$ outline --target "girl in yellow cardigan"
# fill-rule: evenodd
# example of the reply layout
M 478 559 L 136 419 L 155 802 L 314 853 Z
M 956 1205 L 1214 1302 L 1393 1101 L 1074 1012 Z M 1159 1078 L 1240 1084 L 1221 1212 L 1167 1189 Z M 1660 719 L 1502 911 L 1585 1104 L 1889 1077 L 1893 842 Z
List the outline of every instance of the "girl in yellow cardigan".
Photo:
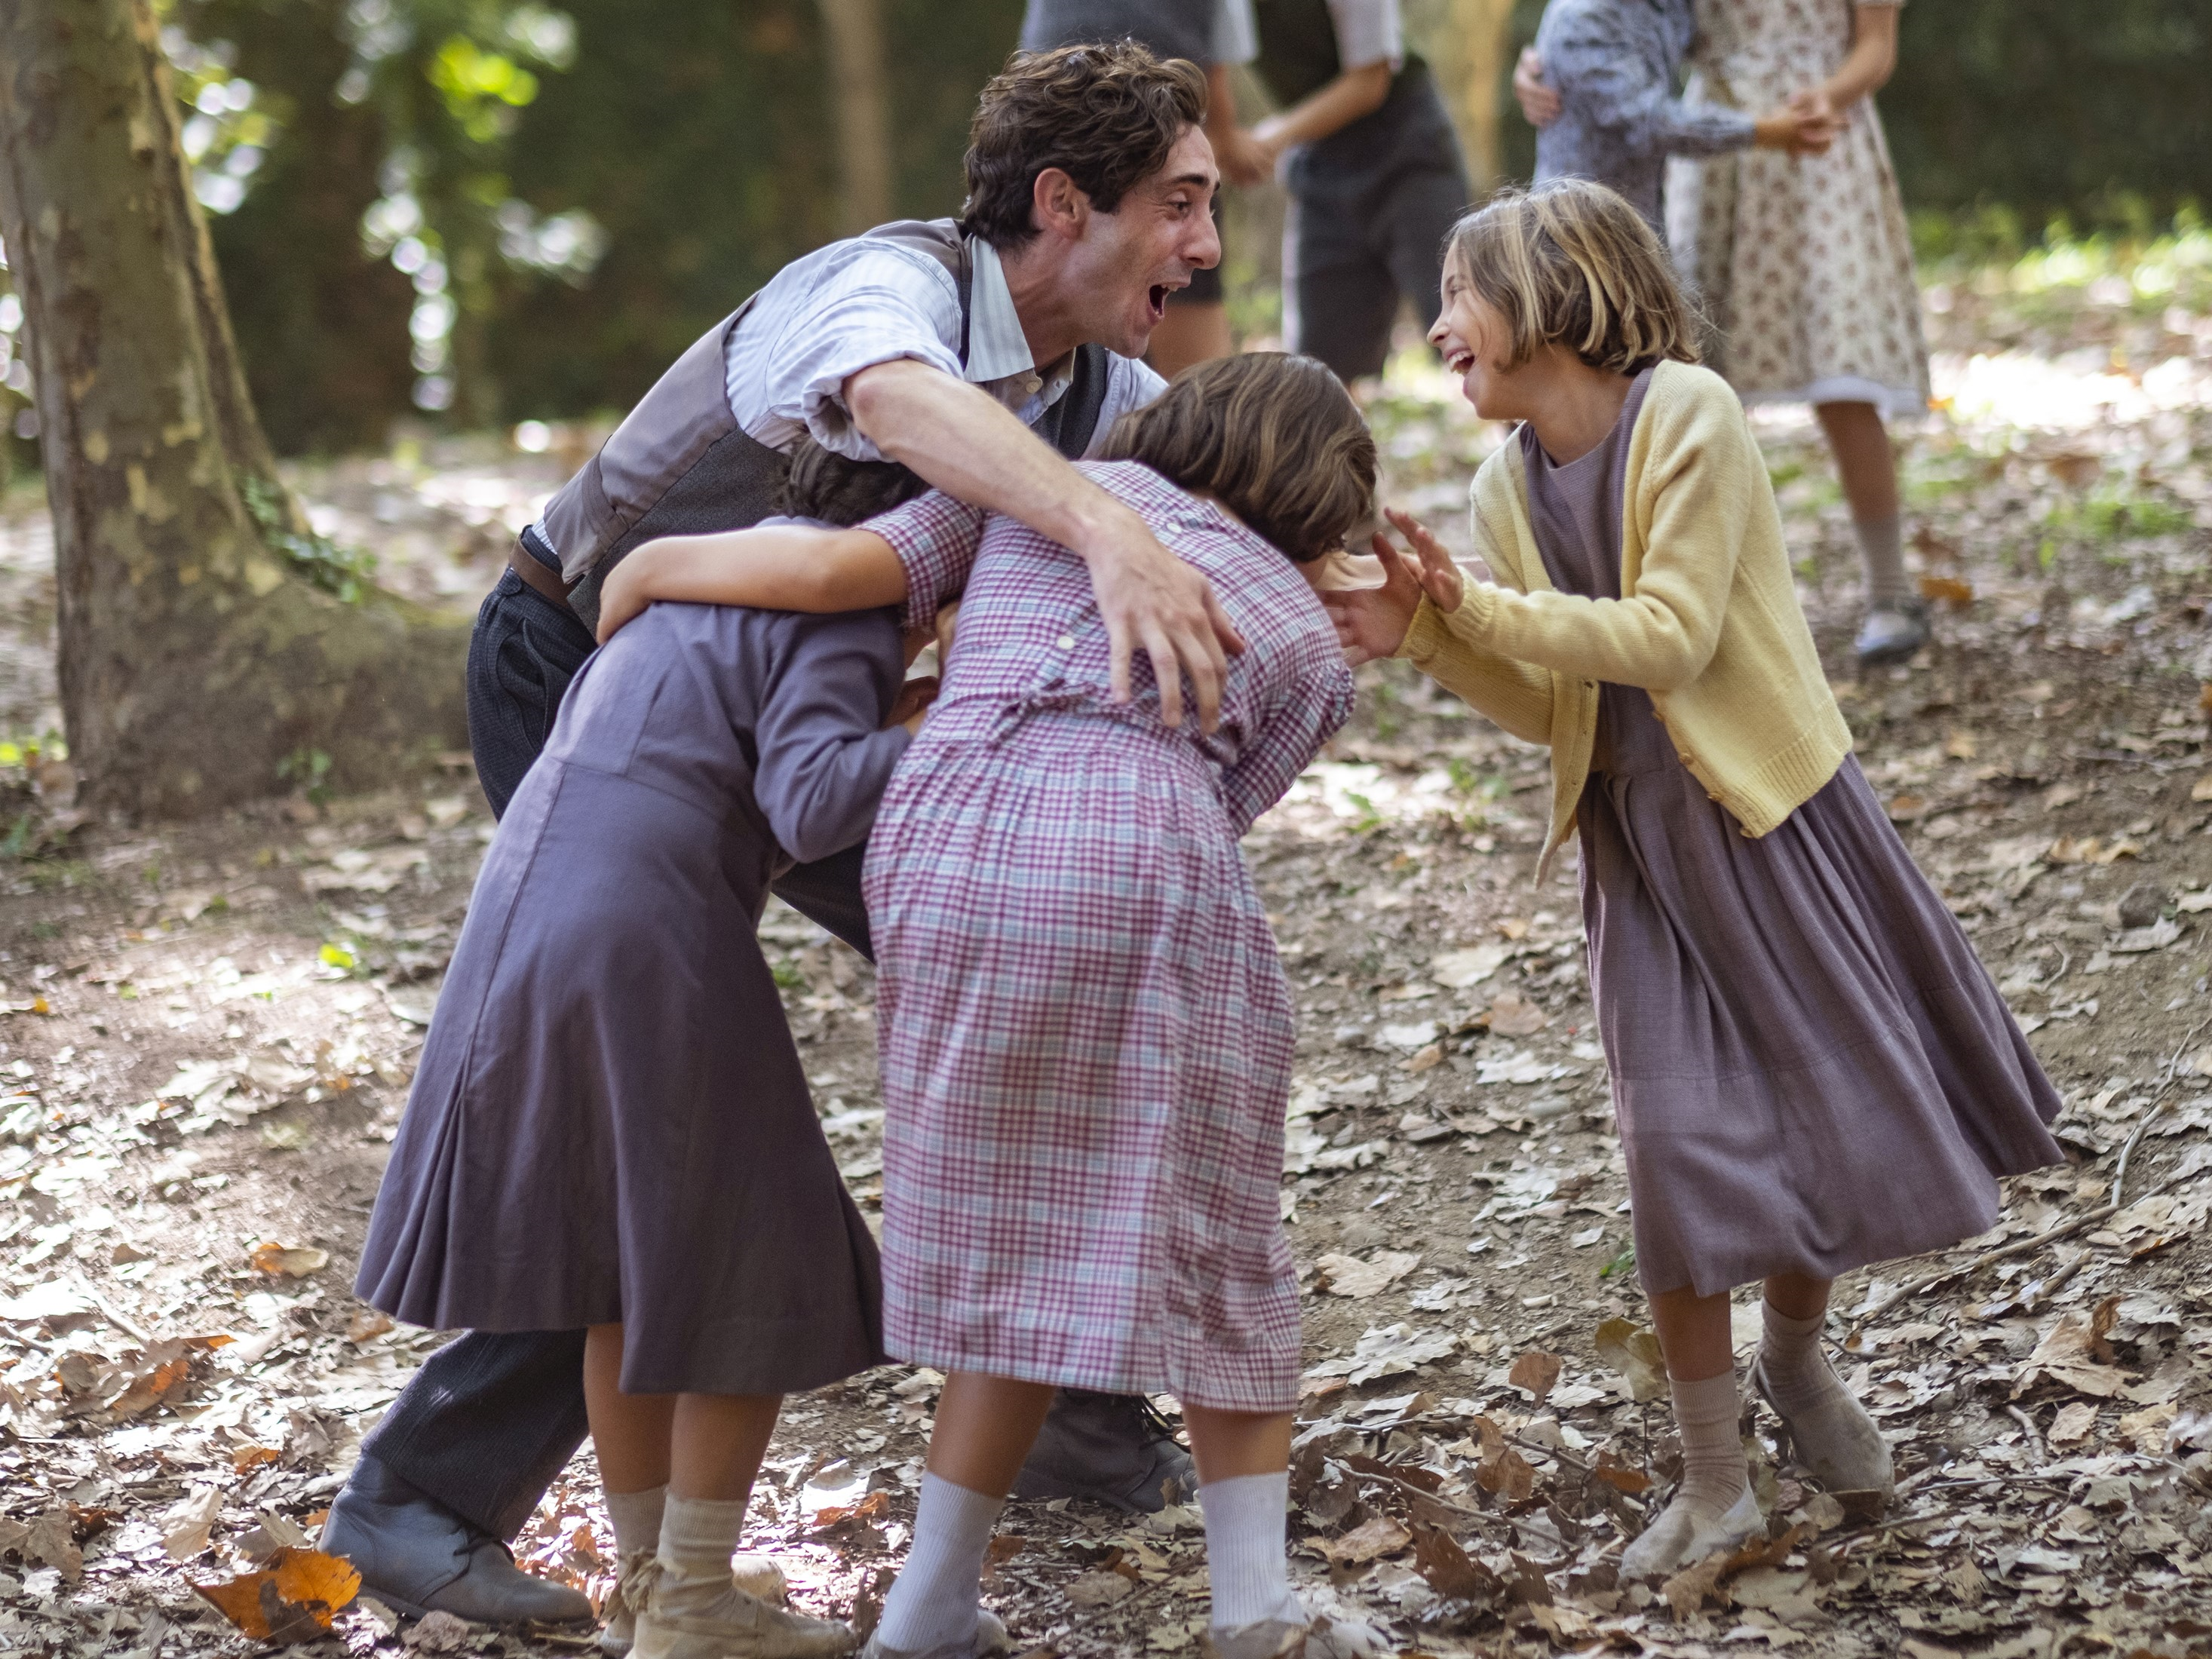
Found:
M 1601 185 L 1574 180 L 1498 198 L 1455 228 L 1435 342 L 1481 416 L 1522 422 L 1472 487 L 1474 541 L 1497 580 L 1468 582 L 1419 523 L 1393 513 L 1413 556 L 1376 538 L 1389 578 L 1382 587 L 1329 596 L 1351 657 L 1401 654 L 1513 733 L 1553 748 L 1553 816 L 1538 878 L 1577 829 L 1592 989 L 1628 1166 L 1638 1264 L 1671 1376 L 1685 1473 L 1671 1504 L 1624 1553 L 1624 1577 L 1663 1572 L 1744 1539 L 1762 1525 L 1741 1449 L 1728 1304 L 1733 1285 L 1764 1280 L 1764 1335 L 1752 1375 L 1806 1466 L 1830 1489 L 1892 1491 L 1890 1450 L 1820 1346 L 1832 1279 L 1849 1268 L 1950 1244 L 1987 1229 L 1998 1212 L 1996 1178 L 2059 1159 L 2046 1127 L 2061 1104 L 1963 933 L 1919 872 L 1865 782 L 1796 599 L 1764 461 L 1733 392 L 1697 362 L 1692 318 L 1654 234 L 1626 202 Z

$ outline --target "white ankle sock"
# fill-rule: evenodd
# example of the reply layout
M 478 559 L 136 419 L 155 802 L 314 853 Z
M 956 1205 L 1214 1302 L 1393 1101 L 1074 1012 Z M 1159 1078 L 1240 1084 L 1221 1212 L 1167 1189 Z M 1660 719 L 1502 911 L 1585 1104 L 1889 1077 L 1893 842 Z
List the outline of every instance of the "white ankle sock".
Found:
M 604 1494 L 609 1516 L 614 1529 L 618 1559 L 625 1559 L 641 1552 L 651 1552 L 659 1547 L 668 1489 L 665 1484 L 645 1490 L 624 1494 L 609 1491 Z
M 1854 530 L 1860 546 L 1867 575 L 1867 599 L 1869 609 L 1894 607 L 1908 596 L 1908 585 L 1903 562 L 1901 517 L 1893 514 L 1879 518 L 1854 520 Z
M 1763 1304 L 1764 1327 L 1757 1367 L 1770 1401 L 1787 1420 L 1797 1455 L 1831 1490 L 1872 1490 L 1890 1488 L 1895 1480 L 1892 1456 L 1878 1428 L 1835 1372 L 1820 1341 L 1826 1315 L 1802 1320 L 1788 1317 L 1769 1302 Z
M 1747 1489 L 1748 1471 L 1738 1431 L 1741 1403 L 1733 1368 L 1715 1377 L 1694 1382 L 1669 1379 L 1682 1449 L 1684 1471 L 1676 1501 L 1688 1504 L 1702 1518 L 1715 1519 L 1726 1512 Z
M 1006 1499 L 976 1492 L 925 1472 L 921 1483 L 914 1540 L 908 1558 L 886 1599 L 878 1634 L 883 1644 L 895 1651 L 913 1652 L 966 1640 L 973 1635 L 980 1611 L 980 1578 L 990 1540 Z
M 727 1579 L 731 1560 L 741 1535 L 748 1500 L 688 1499 L 671 1494 L 665 1498 L 658 1553 L 663 1565 L 676 1574 L 690 1578 Z
M 1298 1621 L 1303 1615 L 1288 1583 L 1285 1542 L 1289 1481 L 1286 1472 L 1230 1478 L 1201 1486 L 1198 1498 L 1205 1519 L 1207 1563 L 1212 1592 L 1212 1623 L 1216 1629 L 1233 1629 L 1271 1620 Z

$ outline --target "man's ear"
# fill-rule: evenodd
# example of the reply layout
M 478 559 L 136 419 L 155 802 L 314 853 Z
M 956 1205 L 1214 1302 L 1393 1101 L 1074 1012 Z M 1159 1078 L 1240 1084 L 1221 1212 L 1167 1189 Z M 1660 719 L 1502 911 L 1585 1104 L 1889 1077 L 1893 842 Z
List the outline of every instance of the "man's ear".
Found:
M 1088 196 L 1064 169 L 1048 167 L 1039 173 L 1033 185 L 1032 222 L 1040 232 L 1069 242 L 1081 239 L 1091 210 Z

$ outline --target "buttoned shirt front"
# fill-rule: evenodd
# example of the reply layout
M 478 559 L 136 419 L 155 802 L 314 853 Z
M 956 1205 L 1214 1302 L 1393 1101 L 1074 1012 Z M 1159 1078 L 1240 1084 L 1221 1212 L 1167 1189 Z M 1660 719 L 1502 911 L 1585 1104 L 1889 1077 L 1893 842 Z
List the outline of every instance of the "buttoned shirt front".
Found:
M 848 379 L 877 363 L 911 358 L 977 386 L 1030 425 L 1066 392 L 1073 376 L 1073 353 L 1044 367 L 1036 364 L 995 248 L 979 237 L 969 238 L 972 272 L 966 361 L 962 360 L 963 319 L 956 280 L 939 260 L 895 242 L 861 237 L 833 243 L 793 262 L 771 280 L 730 337 L 726 380 L 732 411 L 746 434 L 773 448 L 787 450 L 805 431 L 839 454 L 862 460 L 881 459 L 881 453 L 854 425 L 842 398 Z M 1140 362 L 1109 353 L 1109 383 L 1091 444 L 1094 453 L 1120 415 L 1151 402 L 1164 388 L 1163 379 Z

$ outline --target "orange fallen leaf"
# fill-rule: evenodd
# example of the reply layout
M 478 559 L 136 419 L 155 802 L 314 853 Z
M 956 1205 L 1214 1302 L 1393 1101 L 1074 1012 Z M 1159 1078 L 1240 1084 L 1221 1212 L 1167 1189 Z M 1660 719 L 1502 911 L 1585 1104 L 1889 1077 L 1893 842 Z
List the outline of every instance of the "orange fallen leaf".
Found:
M 1591 1472 L 1594 1476 L 1616 1490 L 1631 1496 L 1638 1495 L 1649 1489 L 1652 1484 L 1650 1478 L 1641 1470 L 1622 1464 L 1609 1449 L 1601 1449 Z
M 393 1322 L 389 1316 L 378 1310 L 364 1309 L 356 1313 L 349 1323 L 346 1337 L 358 1346 L 393 1329 Z
M 251 1255 L 251 1264 L 258 1272 L 274 1276 L 305 1277 L 314 1273 L 328 1264 L 328 1252 L 311 1247 L 289 1246 L 270 1242 L 257 1246 Z
M 239 1447 L 232 1453 L 234 1473 L 242 1474 L 256 1467 L 278 1460 L 282 1454 L 279 1449 L 257 1444 L 246 1444 Z
M 1972 605 L 1975 596 L 1972 583 L 1957 578 L 1934 574 L 1923 574 L 1918 580 L 1918 589 L 1923 598 L 1941 602 L 1957 609 L 1965 609 Z
M 888 1512 L 888 1496 L 881 1492 L 872 1492 L 852 1505 L 823 1509 L 814 1516 L 816 1530 L 826 1530 L 850 1523 L 874 1521 Z
M 194 1584 L 194 1590 L 217 1607 L 240 1631 L 258 1640 L 290 1644 L 313 1640 L 331 1630 L 335 1613 L 351 1603 L 361 1588 L 361 1575 L 345 1559 L 311 1549 L 291 1547 L 278 1551 L 269 1568 L 213 1584 Z

